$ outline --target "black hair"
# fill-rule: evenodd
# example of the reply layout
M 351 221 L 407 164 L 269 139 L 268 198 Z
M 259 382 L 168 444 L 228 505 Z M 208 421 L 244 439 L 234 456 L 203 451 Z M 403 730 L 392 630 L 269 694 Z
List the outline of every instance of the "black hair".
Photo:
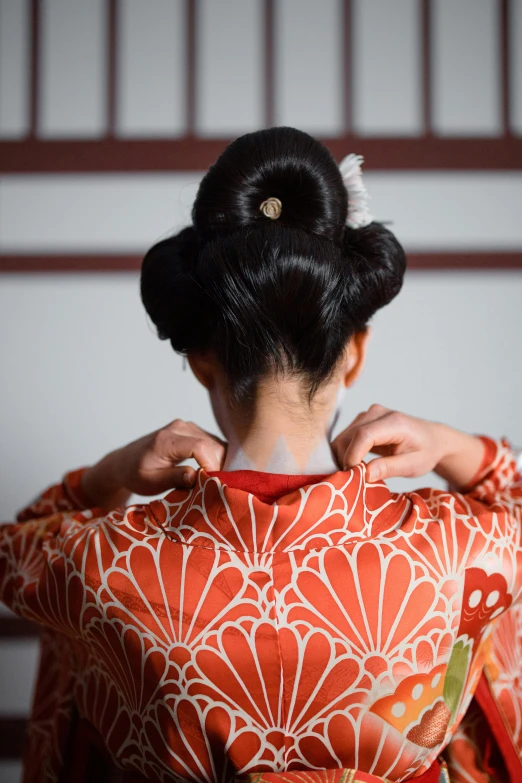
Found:
M 141 298 L 162 339 L 168 339 L 179 354 L 212 352 L 223 367 L 232 403 L 243 404 L 253 400 L 259 379 L 271 373 L 285 373 L 305 379 L 310 399 L 331 376 L 351 335 L 364 330 L 376 311 L 391 301 L 401 289 L 406 263 L 404 251 L 394 235 L 377 221 L 357 230 L 347 226 L 348 195 L 338 166 L 328 149 L 309 134 L 293 128 L 280 126 L 245 134 L 231 143 L 203 177 L 192 209 L 192 225 L 153 246 L 142 261 Z M 260 210 L 261 203 L 272 196 L 282 203 L 281 216 L 273 220 Z

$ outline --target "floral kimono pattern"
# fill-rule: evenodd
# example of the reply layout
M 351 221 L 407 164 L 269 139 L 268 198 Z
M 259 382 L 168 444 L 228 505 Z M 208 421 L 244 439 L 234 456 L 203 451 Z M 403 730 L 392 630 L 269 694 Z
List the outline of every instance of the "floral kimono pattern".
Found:
M 80 486 L 83 469 L 69 473 L 20 514 L 17 523 L 0 527 L 0 598 L 17 613 L 44 626 L 40 672 L 37 683 L 24 781 L 58 781 L 73 707 L 96 728 L 117 765 L 156 781 L 222 782 L 253 774 L 321 770 L 357 769 L 396 782 L 424 774 L 446 747 L 452 781 L 493 781 L 492 766 L 483 756 L 485 724 L 473 697 L 484 674 L 517 765 L 522 747 L 522 543 L 521 539 L 522 483 L 511 444 L 483 437 L 486 455 L 472 487 L 466 494 L 430 489 L 393 494 L 383 482 L 368 483 L 363 464 L 328 476 L 278 476 L 250 471 L 198 472 L 195 488 L 171 491 L 162 499 L 111 511 L 88 508 Z

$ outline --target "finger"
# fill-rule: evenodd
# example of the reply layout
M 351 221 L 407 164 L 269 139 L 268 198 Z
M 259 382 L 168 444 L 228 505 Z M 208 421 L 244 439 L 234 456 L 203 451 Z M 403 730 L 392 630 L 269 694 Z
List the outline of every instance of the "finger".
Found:
M 341 451 L 343 453 L 357 426 L 365 422 L 368 416 L 368 411 L 363 411 L 354 418 L 347 427 L 346 427 L 331 441 L 331 448 L 342 457 Z
M 161 470 L 154 469 L 152 476 L 145 474 L 140 484 L 134 487 L 134 491 L 138 494 L 147 496 L 154 495 L 174 489 L 189 489 L 194 487 L 197 473 L 192 467 L 185 465 L 181 466 L 176 466 L 166 467 Z
M 390 413 L 376 420 L 358 427 L 348 445 L 343 458 L 345 469 L 360 463 L 369 452 L 380 446 L 393 444 L 397 446 L 402 442 L 406 433 L 406 428 L 396 414 Z
M 391 412 L 391 410 L 379 404 L 372 404 L 368 409 L 359 413 L 348 425 L 343 432 L 348 433 L 355 429 L 363 423 L 368 423 L 382 417 L 384 415 Z
M 419 452 L 409 452 L 407 453 L 374 459 L 367 463 L 366 474 L 368 481 L 372 482 L 385 480 L 394 477 L 404 477 L 408 478 L 420 476 L 427 472 L 420 461 L 420 456 Z
M 218 436 L 200 427 L 194 422 L 190 421 L 186 422 L 178 419 L 174 421 L 175 427 L 182 434 L 198 438 L 202 438 L 212 440 L 214 440 L 224 446 L 226 446 L 227 442 Z
M 357 428 L 363 424 L 376 420 L 387 414 L 394 412 L 379 404 L 373 404 L 368 410 L 360 412 L 341 433 L 338 434 L 332 443 L 346 441 L 350 439 Z
M 192 458 L 206 471 L 220 470 L 225 458 L 226 448 L 223 444 L 208 438 L 187 438 L 186 441 L 182 459 Z M 179 444 L 178 446 L 178 454 L 179 452 Z
M 166 481 L 168 485 L 167 488 L 172 487 L 180 489 L 186 489 L 194 486 L 196 479 L 196 471 L 191 466 L 177 466 L 169 473 L 169 477 Z
M 348 429 L 356 424 L 358 425 L 363 422 L 367 422 L 375 420 L 392 411 L 381 404 L 373 403 L 367 410 L 362 412 L 348 425 Z
M 193 458 L 197 461 L 198 465 L 208 471 L 219 470 L 223 464 L 227 445 L 213 438 L 202 434 L 195 437 L 191 435 L 169 432 L 161 432 L 161 441 L 156 451 L 167 464 L 175 465 L 187 459 Z
M 210 440 L 215 440 L 220 443 L 225 444 L 223 440 L 217 436 L 201 428 L 194 422 L 177 418 L 160 430 L 172 438 L 185 437 L 209 439 Z
M 344 455 L 349 443 L 358 427 L 363 424 L 368 423 L 382 417 L 382 416 L 392 412 L 392 411 L 379 404 L 373 404 L 368 410 L 360 412 L 343 431 L 341 431 L 331 443 L 331 447 L 339 464 L 342 465 Z
M 201 432 L 210 439 L 214 440 L 225 447 L 227 446 L 227 441 L 220 437 L 216 435 L 205 430 L 201 430 Z

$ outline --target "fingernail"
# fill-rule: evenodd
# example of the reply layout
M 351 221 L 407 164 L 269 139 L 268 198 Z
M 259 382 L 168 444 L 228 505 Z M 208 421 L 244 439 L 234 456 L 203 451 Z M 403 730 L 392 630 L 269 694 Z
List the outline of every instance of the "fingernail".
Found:
M 187 472 L 186 471 L 183 475 L 183 482 L 187 485 L 191 486 L 193 482 L 191 474 Z
M 380 470 L 378 466 L 370 466 L 368 469 L 368 477 L 369 481 L 377 481 L 380 475 Z

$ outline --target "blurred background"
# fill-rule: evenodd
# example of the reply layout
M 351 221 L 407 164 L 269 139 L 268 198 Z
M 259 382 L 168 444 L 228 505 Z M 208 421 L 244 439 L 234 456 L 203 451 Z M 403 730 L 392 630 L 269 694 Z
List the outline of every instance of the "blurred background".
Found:
M 139 301 L 140 259 L 151 244 L 189 223 L 191 206 L 201 176 L 231 139 L 262 127 L 292 124 L 324 140 L 338 161 L 350 152 L 363 153 L 373 215 L 391 225 L 408 252 L 409 269 L 401 296 L 376 316 L 366 375 L 346 397 L 338 429 L 374 402 L 478 433 L 509 437 L 515 445 L 522 445 L 522 0 L 29 0 L 0 0 L 0 346 L 1 394 L 0 517 L 6 522 L 41 489 L 59 480 L 66 470 L 92 463 L 109 451 L 180 416 L 217 432 L 206 394 L 168 345 L 158 341 Z M 0 781 L 20 780 L 19 757 L 39 647 L 34 629 L 3 610 L 0 616 Z M 435 476 L 420 482 L 441 486 Z

